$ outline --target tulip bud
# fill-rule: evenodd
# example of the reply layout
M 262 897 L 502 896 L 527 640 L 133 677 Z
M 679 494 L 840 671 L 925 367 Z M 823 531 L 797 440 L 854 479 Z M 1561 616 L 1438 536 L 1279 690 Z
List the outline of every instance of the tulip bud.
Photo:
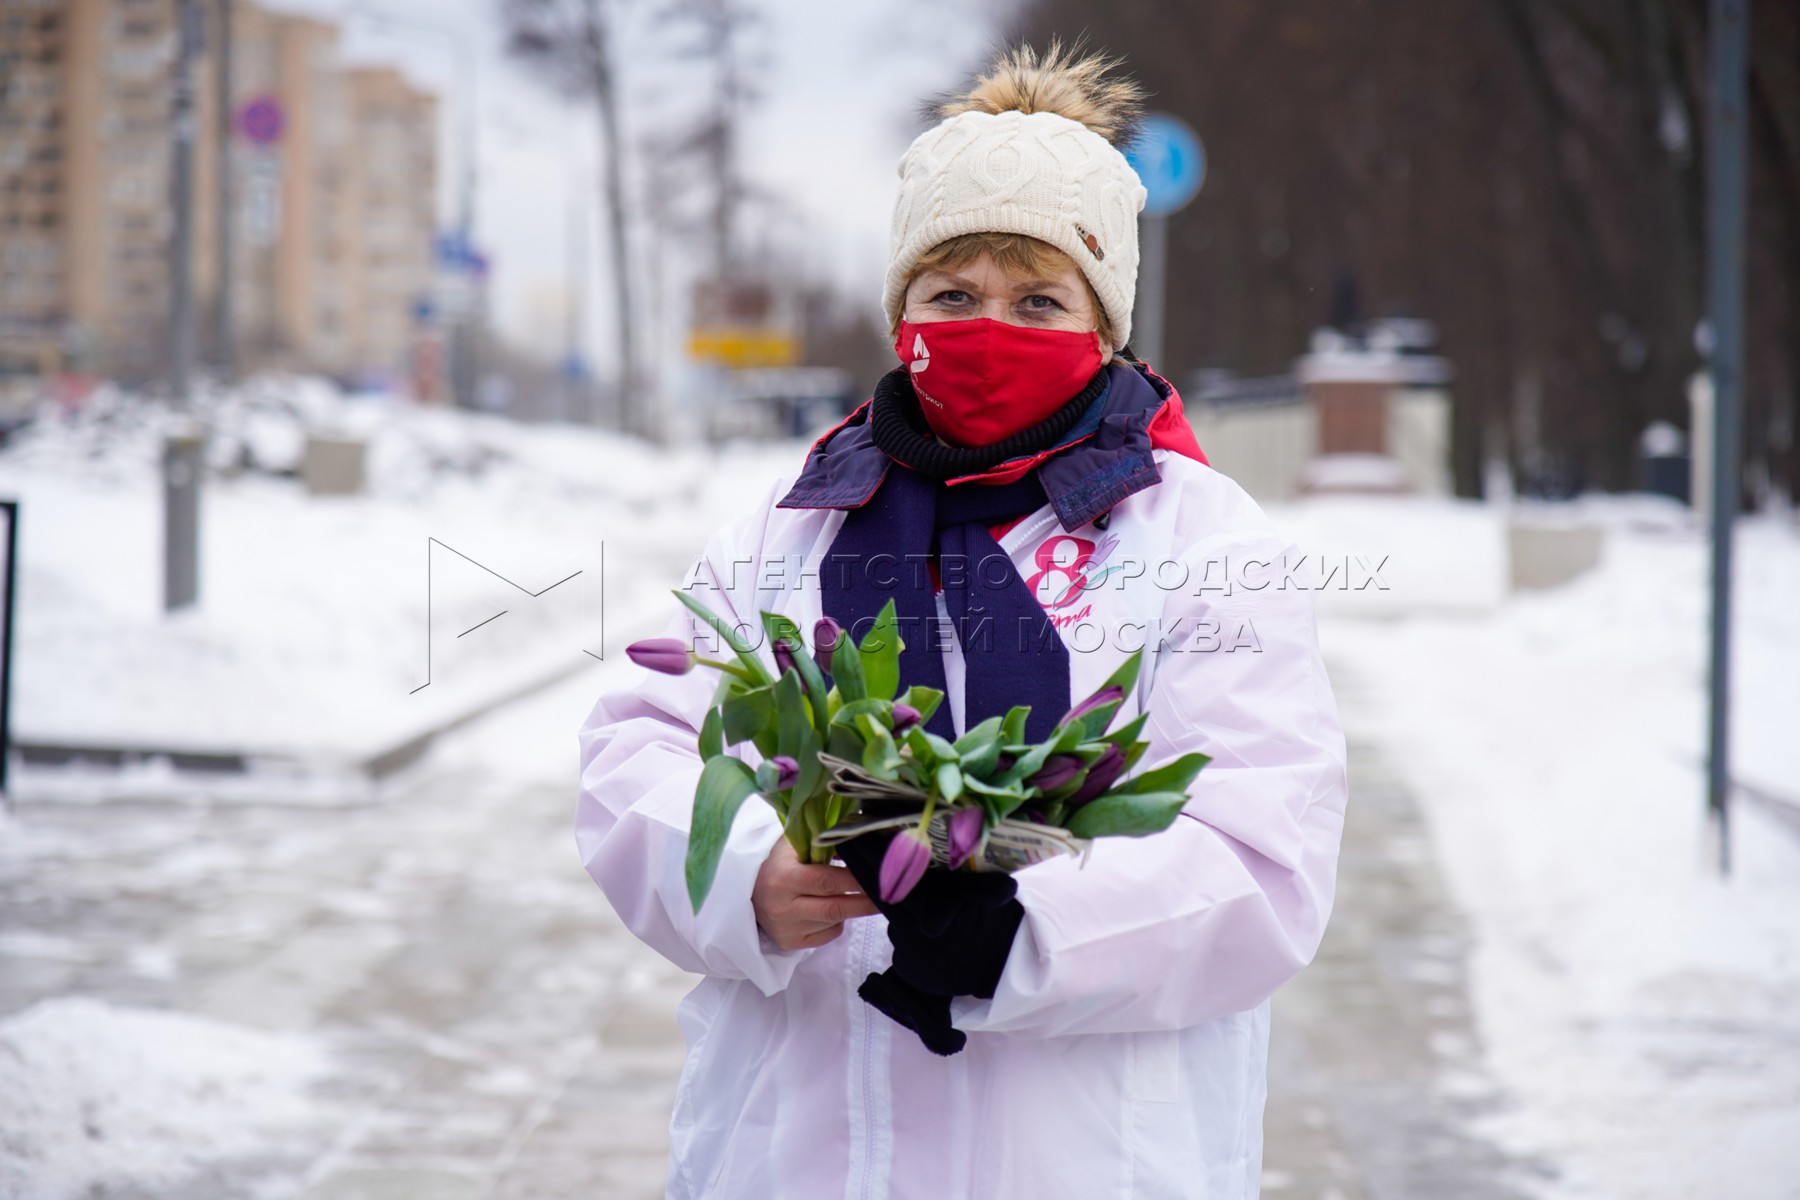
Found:
M 921 723 L 922 715 L 917 709 L 903 702 L 896 702 L 891 707 L 892 731 L 895 735 L 903 734 Z
M 1087 775 L 1080 787 L 1067 801 L 1068 810 L 1072 811 L 1093 800 L 1110 788 L 1122 773 L 1125 765 L 1125 752 L 1118 746 L 1109 744 L 1104 752 L 1089 766 Z
M 1054 754 L 1049 757 L 1040 770 L 1026 780 L 1027 784 L 1047 793 L 1052 792 L 1066 785 L 1076 777 L 1083 767 L 1083 760 L 1072 754 Z
M 1071 709 L 1059 722 L 1059 727 L 1066 726 L 1073 722 L 1081 719 L 1090 713 L 1104 706 L 1122 701 L 1125 693 L 1121 687 L 1115 685 L 1101 689 Z
M 959 869 L 972 856 L 980 842 L 984 825 L 984 815 L 978 807 L 961 807 L 953 810 L 947 818 L 947 837 L 949 865 L 951 869 Z
M 777 638 L 772 643 L 773 655 L 775 662 L 778 676 L 796 668 L 793 650 L 786 638 Z
M 823 616 L 816 622 L 813 631 L 813 650 L 815 658 L 822 671 L 829 673 L 831 666 L 831 657 L 844 632 L 840 624 L 830 616 Z
M 904 899 L 919 882 L 930 863 L 931 847 L 926 835 L 916 828 L 906 828 L 894 836 L 885 853 L 879 874 L 879 897 L 883 903 L 897 903 Z
M 671 675 L 685 675 L 694 665 L 692 656 L 686 644 L 679 639 L 664 637 L 643 640 L 633 643 L 626 648 L 627 655 L 635 663 L 648 669 Z
M 784 755 L 776 755 L 770 761 L 776 769 L 776 787 L 780 790 L 787 790 L 792 788 L 798 779 L 799 765 L 794 758 Z

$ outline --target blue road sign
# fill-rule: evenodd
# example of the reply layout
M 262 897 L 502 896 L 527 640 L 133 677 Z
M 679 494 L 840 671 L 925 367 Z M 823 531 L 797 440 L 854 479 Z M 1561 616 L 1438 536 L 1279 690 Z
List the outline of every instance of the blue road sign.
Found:
M 1206 165 L 1204 150 L 1198 136 L 1187 123 L 1169 114 L 1153 113 L 1145 116 L 1140 134 L 1127 153 L 1128 161 L 1144 185 L 1148 194 L 1143 216 L 1166 216 L 1186 206 L 1200 190 L 1204 181 Z

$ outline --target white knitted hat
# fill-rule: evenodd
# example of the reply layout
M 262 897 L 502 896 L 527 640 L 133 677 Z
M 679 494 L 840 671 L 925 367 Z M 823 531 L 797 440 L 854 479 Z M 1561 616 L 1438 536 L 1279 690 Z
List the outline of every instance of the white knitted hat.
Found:
M 1052 112 L 993 112 L 964 111 L 917 137 L 899 163 L 901 185 L 892 219 L 890 263 L 885 281 L 884 308 L 891 325 L 903 311 L 905 289 L 922 256 L 950 238 L 981 231 L 1031 236 L 1065 251 L 1084 273 L 1122 344 L 1128 342 L 1139 257 L 1137 219 L 1147 193 L 1122 153 L 1088 126 Z

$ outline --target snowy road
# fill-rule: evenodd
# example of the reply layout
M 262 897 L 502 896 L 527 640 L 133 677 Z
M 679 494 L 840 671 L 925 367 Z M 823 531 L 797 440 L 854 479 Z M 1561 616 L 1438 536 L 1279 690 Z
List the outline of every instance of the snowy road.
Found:
M 576 861 L 570 832 L 577 729 L 605 668 L 469 727 L 373 803 L 347 807 L 204 801 L 24 805 L 5 825 L 0 876 L 0 1195 L 24 1197 L 301 1197 L 337 1200 L 660 1196 L 666 1121 L 681 1053 L 672 1011 L 687 982 L 621 930 Z

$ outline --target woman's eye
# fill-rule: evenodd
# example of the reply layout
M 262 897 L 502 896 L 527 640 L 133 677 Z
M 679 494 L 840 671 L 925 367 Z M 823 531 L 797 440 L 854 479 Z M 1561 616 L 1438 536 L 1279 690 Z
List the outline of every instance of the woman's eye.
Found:
M 1024 307 L 1034 312 L 1045 313 L 1061 308 L 1060 304 L 1052 298 L 1042 295 L 1034 295 L 1025 298 L 1023 302 Z
M 959 290 L 947 290 L 934 296 L 932 302 L 953 305 L 957 305 L 967 302 L 969 298 L 967 293 Z

